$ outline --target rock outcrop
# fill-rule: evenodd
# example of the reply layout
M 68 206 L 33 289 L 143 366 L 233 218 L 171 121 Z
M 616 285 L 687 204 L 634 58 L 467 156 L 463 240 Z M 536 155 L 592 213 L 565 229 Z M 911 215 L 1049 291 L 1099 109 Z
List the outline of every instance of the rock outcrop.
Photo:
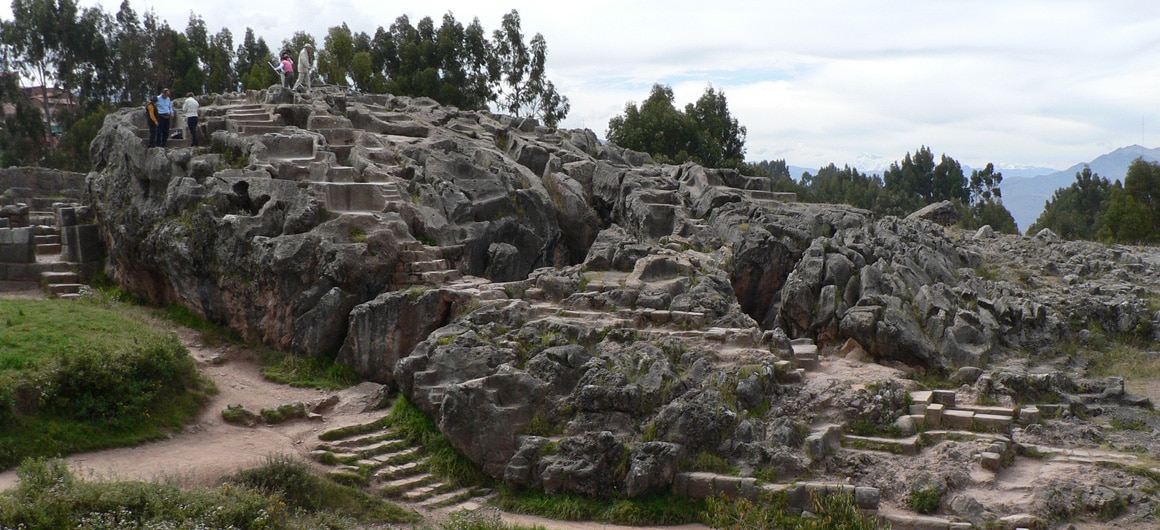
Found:
M 819 368 L 818 347 L 846 347 L 874 361 L 939 376 L 1001 360 L 1023 351 L 1051 351 L 1061 339 L 1096 343 L 1109 333 L 1149 338 L 1160 329 L 1160 315 L 1149 309 L 1149 290 L 1159 284 L 1156 256 L 1137 249 L 946 229 L 953 206 L 900 220 L 845 206 L 802 204 L 772 191 L 769 180 L 701 166 L 654 164 L 649 156 L 600 142 L 590 130 L 547 130 L 532 120 L 439 106 L 431 100 L 316 90 L 303 94 L 275 89 L 203 99 L 207 149 L 145 149 L 140 108 L 111 114 L 94 144 L 88 194 L 109 250 L 109 275 L 128 291 L 159 303 L 178 303 L 253 340 L 308 355 L 334 354 L 364 377 L 396 388 L 432 417 L 454 446 L 489 474 L 513 486 L 596 495 L 646 496 L 683 479 L 682 467 L 708 454 L 748 472 L 759 469 L 787 482 L 838 459 L 840 426 L 809 436 L 810 426 L 853 421 L 816 410 L 829 406 L 915 430 L 903 390 L 835 397 L 835 388 L 810 388 L 804 371 Z M 1015 399 L 1039 388 L 1036 375 L 968 370 L 981 390 Z M 1081 401 L 1138 406 L 1113 381 L 1096 389 L 1077 384 L 1049 387 Z M 878 490 L 860 494 L 878 503 Z

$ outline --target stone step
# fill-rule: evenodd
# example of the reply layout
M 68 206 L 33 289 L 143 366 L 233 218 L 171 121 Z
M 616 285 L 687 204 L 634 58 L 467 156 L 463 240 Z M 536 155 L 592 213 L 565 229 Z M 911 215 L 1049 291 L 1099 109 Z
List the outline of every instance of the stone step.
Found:
M 440 285 L 462 279 L 463 275 L 459 270 L 447 270 L 443 271 L 432 271 L 420 273 L 420 276 L 423 282 L 435 285 Z
M 914 436 L 902 439 L 878 437 L 850 435 L 844 435 L 842 441 L 844 446 L 855 449 L 863 449 L 876 451 L 880 451 L 909 456 L 914 456 L 918 454 L 919 450 L 919 436 Z
M 273 124 L 266 124 L 256 125 L 240 125 L 237 129 L 237 134 L 241 136 L 254 136 L 280 132 L 284 130 L 284 126 Z
M 59 243 L 46 243 L 42 244 L 35 244 L 35 253 L 44 255 L 51 254 L 61 254 L 62 245 Z
M 312 114 L 307 121 L 307 129 L 313 130 L 322 129 L 349 129 L 353 127 L 351 120 L 343 116 L 339 116 L 326 114 Z
M 76 283 L 68 283 L 66 284 L 51 284 L 47 285 L 46 289 L 50 296 L 55 297 L 60 297 L 67 294 L 79 294 L 83 285 Z
M 260 122 L 273 123 L 273 119 L 270 113 L 263 111 L 246 111 L 242 112 L 227 112 L 225 116 L 229 119 L 240 122 Z
M 393 434 L 388 434 L 381 431 L 377 431 L 372 433 L 360 435 L 356 437 L 343 439 L 320 445 L 320 447 L 343 448 L 357 449 L 373 445 L 384 440 L 396 440 Z
M 421 450 L 421 447 L 411 446 L 395 450 L 394 451 L 376 456 L 377 461 L 382 464 L 389 464 L 410 458 Z
M 319 461 L 324 455 L 329 454 L 333 458 L 337 460 L 346 460 L 358 457 L 356 453 L 345 452 L 328 450 L 328 449 L 319 448 L 310 452 L 311 457 Z
M 53 271 L 40 272 L 40 279 L 43 284 L 78 284 L 79 276 L 76 272 L 70 271 L 55 272 Z
M 437 247 L 423 247 L 421 244 L 419 250 L 402 250 L 399 254 L 400 259 L 404 262 L 416 262 L 443 259 L 442 254 Z
M 419 506 L 429 510 L 455 504 L 478 496 L 472 488 L 465 487 L 432 496 L 424 500 Z
M 451 270 L 451 263 L 443 258 L 430 260 L 406 262 L 401 264 L 405 267 L 406 271 L 411 273 L 420 274 L 425 272 L 444 271 Z
M 401 464 L 385 466 L 377 471 L 374 476 L 378 481 L 388 481 L 395 480 L 415 475 L 422 471 L 422 463 L 426 460 L 417 460 Z
M 33 240 L 34 244 L 60 244 L 61 242 L 59 233 L 55 234 L 37 235 L 33 235 Z
M 892 528 L 898 529 L 949 530 L 968 530 L 975 528 L 971 523 L 965 522 L 955 522 L 949 519 L 935 516 L 920 516 L 908 514 L 890 513 L 883 513 L 879 512 L 877 515 L 890 524 Z M 1000 529 L 1009 527 L 1000 525 Z M 1017 528 L 1013 526 L 1011 528 Z
M 955 405 L 955 410 L 973 411 L 977 414 L 986 414 L 1006 417 L 1010 419 L 1014 419 L 1017 409 L 1016 407 L 993 406 L 971 405 Z
M 326 181 L 338 183 L 352 183 L 356 182 L 362 176 L 356 168 L 347 166 L 329 166 L 326 172 Z
M 385 481 L 380 485 L 382 490 L 393 491 L 400 491 L 404 496 L 415 489 L 423 487 L 437 480 L 434 476 L 429 473 L 419 473 L 392 480 Z
M 394 452 L 407 447 L 405 440 L 398 438 L 389 438 L 365 446 L 349 447 L 364 457 L 376 456 Z
M 406 491 L 401 497 L 406 501 L 415 502 L 424 501 L 437 494 L 443 489 L 447 487 L 444 483 L 436 481 Z

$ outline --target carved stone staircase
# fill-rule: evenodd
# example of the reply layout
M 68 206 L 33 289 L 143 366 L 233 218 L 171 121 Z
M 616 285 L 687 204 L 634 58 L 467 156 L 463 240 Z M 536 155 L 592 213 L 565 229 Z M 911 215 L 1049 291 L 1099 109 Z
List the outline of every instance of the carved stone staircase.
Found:
M 328 475 L 341 482 L 359 484 L 401 504 L 422 511 L 446 510 L 450 511 L 475 510 L 494 493 L 487 487 L 462 485 L 436 477 L 429 471 L 429 458 L 423 447 L 409 442 L 388 426 L 386 421 L 380 420 L 358 426 L 331 430 L 320 435 L 323 440 L 310 454 L 314 459 L 334 469 Z

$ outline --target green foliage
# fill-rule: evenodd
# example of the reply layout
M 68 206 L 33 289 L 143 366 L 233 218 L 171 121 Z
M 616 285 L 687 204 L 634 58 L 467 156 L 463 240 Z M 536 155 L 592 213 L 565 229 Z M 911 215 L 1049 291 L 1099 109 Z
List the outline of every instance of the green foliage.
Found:
M 648 153 L 661 162 L 682 163 L 690 161 L 711 167 L 730 167 L 740 169 L 746 167 L 743 161 L 746 130 L 728 111 L 725 95 L 709 86 L 696 103 L 687 105 L 683 113 L 674 106 L 674 95 L 670 87 L 655 83 L 649 96 L 638 108 L 634 102 L 627 103 L 623 114 L 611 119 L 608 126 L 608 139 L 622 147 Z
M 518 430 L 517 433 L 523 435 L 543 436 L 546 437 L 555 436 L 561 432 L 561 428 L 555 425 L 549 421 L 537 415 L 533 419 Z
M 696 522 L 704 509 L 704 501 L 680 497 L 670 493 L 654 495 L 636 499 L 620 499 L 612 500 L 588 497 L 568 493 L 551 495 L 539 490 L 514 490 L 504 487 L 495 502 L 501 510 L 516 513 L 530 514 L 553 519 L 575 521 L 591 521 L 614 524 L 644 526 L 676 525 Z
M 1034 223 L 1027 230 L 1027 234 L 1033 234 L 1047 227 L 1064 239 L 1076 239 L 1095 240 L 1103 227 L 1106 202 L 1111 195 L 1112 185 L 1106 178 L 1100 177 L 1086 166 L 1082 171 L 1076 173 L 1076 180 L 1069 187 L 1057 189 L 1046 203 L 1043 211 Z
M 68 171 L 87 172 L 91 169 L 89 147 L 102 126 L 108 111 L 103 106 L 99 106 L 94 110 L 87 114 L 75 117 L 66 113 L 58 113 L 64 132 L 59 141 L 57 148 L 48 152 L 44 165 Z
M 283 404 L 271 409 L 264 408 L 260 410 L 260 414 L 267 424 L 278 424 L 293 419 L 303 418 L 306 417 L 306 411 L 305 404 L 299 402 L 290 404 Z
M 0 433 L 0 468 L 11 467 L 27 456 L 54 455 L 136 443 L 164 436 L 195 415 L 206 394 L 213 391 L 212 383 L 199 376 L 194 362 L 175 335 L 153 328 L 143 311 L 108 299 L 99 298 L 76 301 L 42 300 L 0 300 Z
M 927 488 L 912 489 L 909 498 L 909 506 L 916 512 L 924 514 L 931 514 L 938 510 L 943 494 L 943 490 L 935 487 L 925 487 Z
M 355 528 L 366 522 L 415 523 L 420 517 L 379 498 L 310 474 L 305 464 L 285 458 L 271 458 L 264 466 L 242 472 L 220 487 L 183 490 L 173 485 L 138 482 L 89 482 L 76 479 L 61 460 L 29 459 L 17 471 L 20 481 L 19 487 L 0 494 L 0 527 L 70 529 L 95 528 L 125 530 L 144 528 L 223 528 L 272 530 L 306 528 Z
M 1098 235 L 1100 239 L 1107 242 L 1124 243 L 1152 243 L 1160 241 L 1160 163 L 1138 159 L 1130 165 L 1122 187 L 1118 181 L 1113 186 L 1106 204 L 1105 223 L 1100 229 Z
M 884 194 L 883 183 L 877 175 L 868 176 L 849 166 L 839 170 L 833 163 L 818 170 L 817 176 L 806 173 L 802 176 L 801 189 L 797 197 L 804 202 L 844 204 L 874 211 L 879 203 L 879 196 Z
M 892 215 L 905 215 L 925 205 L 944 200 L 957 200 L 961 202 L 967 202 L 971 196 L 967 181 L 958 162 L 944 154 L 936 166 L 932 152 L 927 146 L 921 146 L 912 156 L 908 152 L 901 162 L 892 163 L 883 175 L 884 188 L 896 199 L 884 205 L 882 213 Z
M 452 485 L 458 486 L 484 484 L 490 482 L 489 478 L 471 461 L 457 452 L 447 439 L 440 433 L 432 420 L 404 397 L 399 397 L 391 408 L 390 424 L 409 444 L 424 447 L 423 453 L 428 457 L 427 471 Z
M 707 499 L 703 522 L 714 529 L 759 530 L 775 528 L 791 528 L 803 530 L 876 530 L 890 528 L 887 524 L 880 523 L 877 518 L 865 516 L 855 505 L 852 494 L 834 494 L 822 496 L 811 495 L 813 518 L 803 518 L 796 511 L 789 508 L 784 493 L 755 503 L 744 499 L 732 499 L 717 497 Z
M 497 95 L 496 101 L 500 107 L 516 116 L 530 116 L 539 119 L 548 127 L 553 127 L 566 116 L 570 109 L 568 98 L 558 93 L 551 81 L 546 78 L 546 66 L 547 44 L 543 36 L 537 33 L 529 43 L 525 43 L 518 12 L 514 9 L 502 17 L 501 27 L 493 33 L 492 48 L 495 71 L 501 81 L 496 87 Z
M 1019 234 L 1018 229 L 1013 215 L 1001 203 L 989 199 L 985 199 L 971 206 L 960 205 L 960 226 L 966 229 L 976 229 L 988 224 L 997 232 L 1009 234 Z
M 33 104 L 31 100 L 18 86 L 18 77 L 13 75 L 0 75 L 0 103 L 12 106 L 12 113 L 4 115 L 3 126 L 0 130 L 0 166 L 5 167 L 31 165 L 40 160 L 46 150 L 44 139 L 46 131 L 46 125 L 41 114 Z
M 259 416 L 243 406 L 239 404 L 230 404 L 222 412 L 222 419 L 228 423 L 250 427 L 256 425 Z
M 165 308 L 165 314 L 173 323 L 193 330 L 199 333 L 200 340 L 207 345 L 236 344 L 242 343 L 242 339 L 237 333 L 225 326 L 213 323 L 201 317 L 185 306 L 174 304 Z
M 690 461 L 685 466 L 688 470 L 706 472 L 729 475 L 737 475 L 738 469 L 730 464 L 725 459 L 714 453 L 707 451 L 701 451 Z
M 334 354 L 329 355 L 311 356 L 298 355 L 274 350 L 263 350 L 261 375 L 271 381 L 296 387 L 307 388 L 316 388 L 324 390 L 337 390 L 349 387 L 360 382 L 359 378 L 350 367 L 337 362 Z

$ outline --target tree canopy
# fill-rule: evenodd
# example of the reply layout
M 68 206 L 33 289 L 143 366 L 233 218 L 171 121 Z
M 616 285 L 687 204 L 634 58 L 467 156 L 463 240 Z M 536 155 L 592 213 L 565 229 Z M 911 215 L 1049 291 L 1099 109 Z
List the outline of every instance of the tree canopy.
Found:
M 518 116 L 535 117 L 552 128 L 568 115 L 570 103 L 547 77 L 547 42 L 540 33 L 526 41 L 517 10 L 505 14 L 490 39 L 477 18 L 465 27 L 449 11 L 438 26 L 427 16 L 414 27 L 404 14 L 387 31 L 380 26 L 373 35 L 352 31 L 345 22 L 328 29 L 320 47 L 314 36 L 300 31 L 283 41 L 280 49 L 274 50 L 249 27 L 235 48 L 234 35 L 225 27 L 214 33 L 200 16 L 192 12 L 183 32 L 176 30 L 150 10 L 139 16 L 127 0 L 123 0 L 115 14 L 106 13 L 101 6 L 80 7 L 77 0 L 12 0 L 13 20 L 0 20 L 0 73 L 16 73 L 4 81 L 18 83 L 22 77 L 47 88 L 39 96 L 49 112 L 41 114 L 18 87 L 0 87 L 0 98 L 15 110 L 2 131 L 0 161 L 9 164 L 41 161 L 47 148 L 44 135 L 55 127 L 83 124 L 74 134 L 91 134 L 91 115 L 102 115 L 118 105 L 138 105 L 168 87 L 176 96 L 267 88 L 279 82 L 270 65 L 278 52 L 290 52 L 294 61 L 305 43 L 316 48 L 317 74 L 326 82 L 369 92 L 431 98 L 441 103 L 467 109 L 493 108 Z M 58 118 L 47 93 L 49 88 L 61 88 L 75 101 L 78 109 Z M 88 160 L 87 147 L 82 151 L 48 158 Z M 71 138 L 64 146 L 86 146 L 85 138 Z M 38 115 L 45 122 L 39 130 L 27 118 Z
M 1108 242 L 1131 243 L 1154 243 L 1160 240 L 1160 163 L 1136 159 L 1129 167 L 1122 186 L 1119 181 L 1113 183 L 1105 208 L 1105 223 L 1100 227 L 1098 235 L 1100 239 Z
M 1001 202 L 1002 175 L 989 163 L 981 170 L 973 170 L 969 178 L 964 176 L 962 164 L 943 153 L 937 165 L 931 148 L 922 146 L 912 154 L 907 152 L 902 160 L 891 164 L 882 177 L 863 173 L 849 166 L 839 168 L 833 164 L 820 168 L 816 174 L 804 173 L 799 180 L 792 179 L 784 160 L 764 161 L 748 165 L 752 173 L 771 178 L 773 190 L 793 192 L 804 202 L 846 204 L 871 211 L 879 215 L 904 216 L 935 201 L 950 200 L 959 209 L 962 228 L 977 228 L 986 224 L 1003 233 L 1018 233 L 1014 218 Z
M 1067 187 L 1057 189 L 1045 204 L 1044 209 L 1037 219 L 1028 229 L 1028 233 L 1036 233 L 1046 227 L 1065 239 L 1075 239 L 1096 240 L 1104 223 L 1104 204 L 1110 196 L 1112 188 L 1111 182 L 1095 173 L 1087 166 L 1081 171 L 1076 173 L 1074 182 Z
M 744 164 L 746 130 L 729 112 L 725 95 L 709 85 L 697 102 L 686 105 L 683 112 L 674 105 L 675 97 L 671 88 L 661 84 L 654 84 L 648 98 L 638 106 L 632 102 L 626 104 L 623 114 L 613 117 L 609 122 L 607 135 L 609 140 L 622 147 L 648 153 L 661 162 L 683 163 L 689 161 L 712 167 L 728 167 L 750 172 L 754 169 Z

